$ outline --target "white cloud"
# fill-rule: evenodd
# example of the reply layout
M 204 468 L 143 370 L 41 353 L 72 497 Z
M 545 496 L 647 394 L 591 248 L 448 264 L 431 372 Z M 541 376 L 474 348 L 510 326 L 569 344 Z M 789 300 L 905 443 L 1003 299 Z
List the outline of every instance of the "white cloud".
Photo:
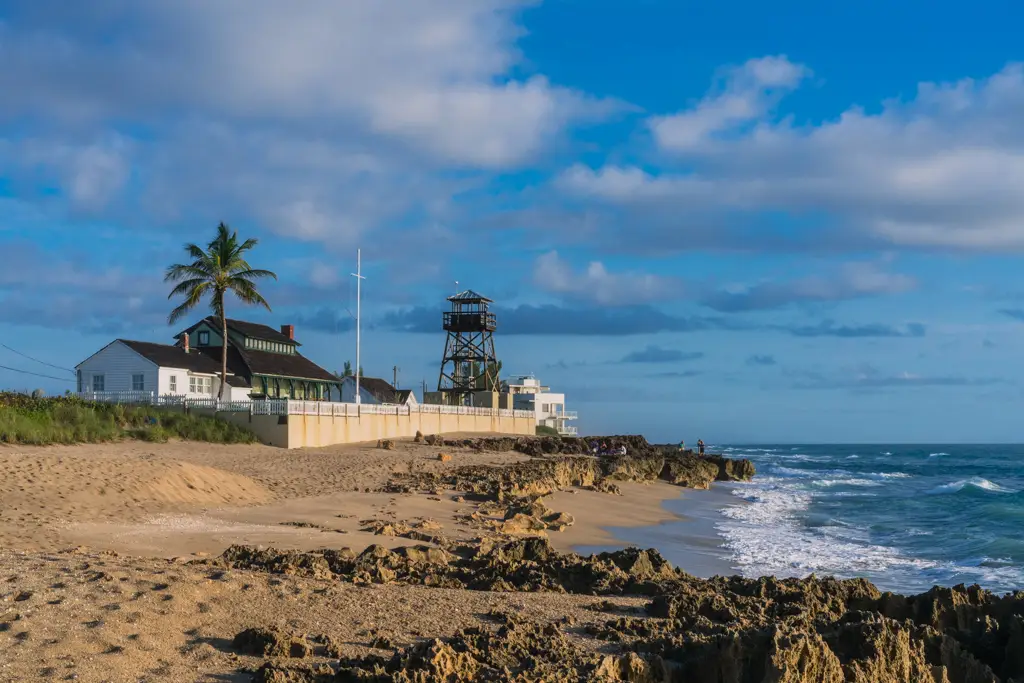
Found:
M 683 293 L 683 285 L 678 279 L 634 272 L 620 273 L 609 272 L 603 263 L 596 261 L 589 263 L 585 270 L 577 272 L 555 252 L 551 251 L 538 257 L 535 263 L 533 275 L 534 284 L 542 290 L 555 294 L 602 305 L 614 306 L 653 303 L 681 297 Z
M 703 226 L 741 221 L 755 226 L 758 212 L 788 213 L 804 224 L 815 223 L 823 230 L 840 230 L 850 238 L 878 247 L 1002 249 L 1024 247 L 1024 128 L 1024 67 L 1013 64 L 984 80 L 965 79 L 954 83 L 922 83 L 910 101 L 886 101 L 877 114 L 852 107 L 837 118 L 814 125 L 795 125 L 790 117 L 775 121 L 773 91 L 794 84 L 797 78 L 779 66 L 780 76 L 763 80 L 740 73 L 721 95 L 710 96 L 692 109 L 675 116 L 652 119 L 656 140 L 667 156 L 657 171 L 612 165 L 594 169 L 577 164 L 559 177 L 560 187 L 586 200 L 630 209 L 629 223 L 656 226 L 648 237 L 682 244 L 709 239 Z M 722 229 L 718 243 L 738 245 L 736 235 Z
M 917 280 L 907 275 L 887 271 L 874 262 L 852 262 L 841 265 L 826 275 L 814 275 L 783 281 L 769 280 L 750 285 L 730 286 L 706 293 L 700 300 L 705 305 L 720 311 L 727 312 L 773 309 L 793 304 L 824 303 L 867 297 L 897 294 L 909 291 L 917 287 Z
M 179 113 L 248 122 L 274 120 L 296 125 L 380 133 L 442 160 L 482 167 L 503 167 L 527 162 L 571 120 L 601 109 L 581 95 L 552 85 L 540 76 L 521 81 L 505 77 L 521 59 L 514 45 L 521 32 L 513 14 L 530 0 L 395 0 L 385 3 L 368 0 L 308 0 L 298 4 L 264 0 L 152 0 L 141 4 L 127 0 L 102 0 L 75 8 L 45 0 L 25 9 L 0 30 L 0 89 L 6 93 L 0 115 L 33 114 L 80 123 L 117 117 L 162 118 Z
M 725 86 L 723 92 L 708 95 L 693 108 L 675 115 L 655 117 L 648 123 L 656 140 L 662 148 L 674 151 L 687 151 L 698 147 L 714 134 L 725 131 L 764 116 L 781 93 L 793 89 L 812 72 L 805 67 L 791 62 L 783 55 L 750 60 L 741 66 L 724 70 Z

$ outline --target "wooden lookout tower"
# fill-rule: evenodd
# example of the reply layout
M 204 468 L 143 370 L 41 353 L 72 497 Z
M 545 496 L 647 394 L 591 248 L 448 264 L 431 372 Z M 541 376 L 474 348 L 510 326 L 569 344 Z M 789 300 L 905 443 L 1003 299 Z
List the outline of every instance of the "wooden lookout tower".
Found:
M 447 298 L 451 305 L 451 310 L 443 313 L 443 327 L 447 334 L 445 349 L 441 365 L 438 390 L 445 398 L 444 402 L 455 405 L 471 405 L 474 392 L 499 392 L 499 382 L 493 334 L 496 328 L 496 315 L 487 310 L 491 300 L 471 290 L 467 290 Z

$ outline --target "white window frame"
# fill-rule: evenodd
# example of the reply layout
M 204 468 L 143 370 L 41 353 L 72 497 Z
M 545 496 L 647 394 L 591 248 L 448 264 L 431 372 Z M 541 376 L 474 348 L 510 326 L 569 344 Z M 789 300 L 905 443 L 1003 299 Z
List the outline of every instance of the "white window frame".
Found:
M 177 375 L 169 375 L 169 394 L 177 394 Z
M 94 373 L 92 376 L 91 386 L 93 392 L 101 392 L 105 391 L 105 375 L 101 373 Z
M 212 394 L 212 378 L 208 377 L 193 375 L 189 375 L 189 393 L 205 395 L 209 395 Z
M 208 346 L 210 339 L 210 332 L 204 330 L 198 332 L 198 346 Z
M 145 391 L 145 373 L 132 373 L 132 391 Z

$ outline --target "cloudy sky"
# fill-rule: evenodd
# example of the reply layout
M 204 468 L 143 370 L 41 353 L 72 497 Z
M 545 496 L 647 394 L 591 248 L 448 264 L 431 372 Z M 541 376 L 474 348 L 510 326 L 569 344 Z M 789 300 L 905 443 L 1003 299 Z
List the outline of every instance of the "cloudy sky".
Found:
M 653 438 L 722 441 L 1020 441 L 1024 436 L 1021 352 L 1024 347 L 1024 47 L 1018 32 L 1024 10 L 1011 2 L 868 1 L 855 3 L 529 0 L 146 0 L 0 0 L 0 387 L 64 390 L 70 368 L 114 337 L 169 341 L 166 265 L 183 260 L 183 243 L 208 240 L 220 220 L 261 241 L 251 261 L 280 275 L 265 291 L 274 313 L 229 309 L 230 314 L 276 325 L 292 322 L 308 356 L 331 369 L 354 357 L 355 251 L 363 248 L 364 364 L 367 375 L 390 377 L 397 364 L 402 387 L 435 386 L 444 342 L 440 315 L 457 282 L 497 301 L 497 348 L 507 373 L 533 373 L 566 395 L 586 432 L 642 432 Z

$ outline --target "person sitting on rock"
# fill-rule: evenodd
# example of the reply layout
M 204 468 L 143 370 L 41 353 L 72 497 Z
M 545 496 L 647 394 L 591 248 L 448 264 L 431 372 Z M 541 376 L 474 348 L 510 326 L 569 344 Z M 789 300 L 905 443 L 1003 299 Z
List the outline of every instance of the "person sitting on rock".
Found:
M 705 455 L 705 445 L 702 439 L 698 441 L 698 449 L 700 457 Z
M 623 456 L 627 454 L 627 449 L 625 445 L 620 445 L 618 449 L 617 450 L 617 455 Z
M 599 446 L 597 440 L 591 440 L 589 444 L 590 451 L 594 454 L 597 455 L 599 451 Z
M 678 446 L 678 450 L 681 452 L 685 451 L 685 440 L 681 440 Z
M 598 452 L 599 455 L 607 455 L 609 451 L 609 449 L 607 443 L 602 441 Z

